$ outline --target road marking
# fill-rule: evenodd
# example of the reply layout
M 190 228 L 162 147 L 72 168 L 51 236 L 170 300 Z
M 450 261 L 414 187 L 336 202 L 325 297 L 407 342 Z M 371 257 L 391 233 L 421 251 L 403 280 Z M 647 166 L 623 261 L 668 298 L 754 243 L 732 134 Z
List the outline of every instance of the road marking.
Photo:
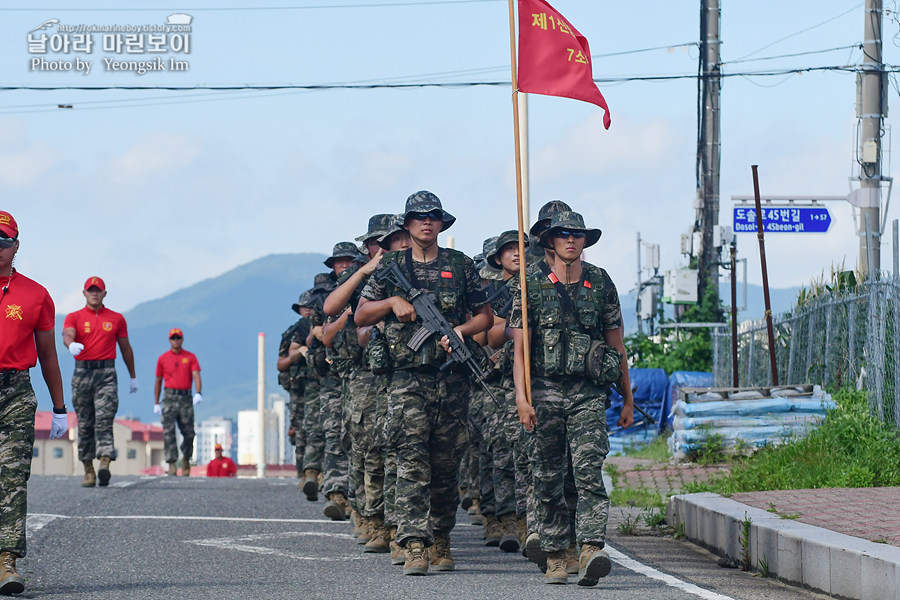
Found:
M 135 484 L 137 482 L 135 481 L 117 481 L 117 482 L 110 484 L 109 487 L 123 488 L 128 487 Z
M 57 519 L 62 517 L 62 515 L 42 514 L 29 514 L 26 518 L 26 529 L 29 534 L 32 534 L 41 529 L 49 523 Z
M 316 524 L 339 524 L 346 525 L 348 521 L 337 521 L 322 519 L 290 519 L 268 518 L 230 517 L 191 516 L 169 515 L 85 515 L 73 516 L 36 513 L 29 513 L 28 518 L 38 518 L 51 517 L 47 522 L 51 521 L 56 518 L 124 520 L 187 520 L 269 523 Z
M 660 581 L 671 587 L 678 589 L 686 593 L 694 595 L 707 600 L 734 600 L 733 598 L 707 590 L 695 585 L 681 580 L 673 576 L 661 572 L 649 566 L 639 562 L 616 550 L 607 544 L 605 548 L 613 561 L 628 569 L 652 579 Z
M 284 557 L 296 560 L 304 560 L 321 562 L 326 561 L 365 560 L 371 557 L 365 555 L 324 557 L 320 554 L 310 555 L 299 554 L 262 546 L 252 545 L 242 542 L 254 542 L 308 536 L 327 537 L 351 540 L 355 539 L 353 535 L 315 532 L 284 532 L 276 534 L 260 534 L 236 537 L 193 540 L 186 542 L 196 545 L 234 551 L 263 555 Z

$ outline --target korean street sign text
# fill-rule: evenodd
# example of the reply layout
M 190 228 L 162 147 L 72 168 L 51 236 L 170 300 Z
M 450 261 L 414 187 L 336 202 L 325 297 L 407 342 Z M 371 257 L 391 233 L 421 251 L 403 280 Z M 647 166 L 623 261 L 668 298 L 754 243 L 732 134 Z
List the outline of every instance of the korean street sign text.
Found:
M 831 225 L 831 217 L 827 208 L 823 207 L 762 207 L 763 228 L 766 233 L 826 233 Z M 757 233 L 757 216 L 755 207 L 751 206 L 733 207 L 733 232 L 738 233 Z

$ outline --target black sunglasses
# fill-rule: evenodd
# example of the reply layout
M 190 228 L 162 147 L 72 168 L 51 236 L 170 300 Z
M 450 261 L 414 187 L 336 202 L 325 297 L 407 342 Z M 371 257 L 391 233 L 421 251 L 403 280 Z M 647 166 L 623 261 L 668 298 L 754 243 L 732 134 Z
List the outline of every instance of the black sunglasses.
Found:
M 551 235 L 556 238 L 562 239 L 566 239 L 571 236 L 577 239 L 581 239 L 586 237 L 586 231 L 576 231 L 561 229 L 559 230 L 555 230 Z
M 11 238 L 0 236 L 0 248 L 5 249 L 12 247 L 16 243 L 17 239 L 15 238 Z
M 179 335 L 174 335 L 169 338 L 170 339 L 174 339 L 179 340 L 183 339 L 183 337 Z
M 443 214 L 441 210 L 435 209 L 428 212 L 412 212 L 407 215 L 407 218 L 424 221 L 424 220 L 429 219 L 433 221 L 443 220 Z

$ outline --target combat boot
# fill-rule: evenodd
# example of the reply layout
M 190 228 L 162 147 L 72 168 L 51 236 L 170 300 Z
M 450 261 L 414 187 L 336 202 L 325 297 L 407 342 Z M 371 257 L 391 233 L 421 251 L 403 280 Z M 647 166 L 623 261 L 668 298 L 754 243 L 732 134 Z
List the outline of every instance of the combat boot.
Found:
M 24 579 L 18 575 L 16 568 L 16 563 L 17 555 L 7 551 L 0 552 L 0 594 L 7 595 L 20 593 L 24 591 Z
M 359 544 L 365 544 L 369 542 L 373 535 L 372 528 L 373 524 L 370 518 L 359 515 L 357 517 L 359 524 L 359 532 L 356 539 Z
M 520 544 L 524 552 L 525 542 L 527 538 L 528 533 L 527 526 L 527 521 L 526 517 L 521 517 L 517 519 L 517 525 L 519 530 Z
M 542 572 L 546 572 L 547 568 L 548 555 L 540 546 L 540 540 L 539 536 L 536 532 L 532 532 L 527 537 L 525 546 L 526 558 L 531 562 L 536 563 Z
M 546 570 L 544 574 L 544 583 L 549 584 L 566 584 L 568 576 L 565 566 L 565 551 L 549 552 L 546 565 Z
M 611 561 L 608 554 L 599 545 L 589 544 L 583 544 L 579 564 L 578 579 L 577 584 L 581 586 L 593 586 L 597 584 L 600 578 L 607 576 L 611 569 Z
M 451 571 L 455 570 L 455 563 L 451 555 L 450 548 L 450 540 L 449 535 L 441 536 L 436 535 L 434 539 L 434 544 L 430 549 L 430 565 L 437 571 Z
M 379 517 L 374 517 L 369 520 L 372 524 L 372 538 L 364 545 L 364 552 L 369 553 L 386 553 L 390 551 L 390 533 L 384 525 L 383 519 Z
M 499 545 L 502 536 L 500 523 L 494 514 L 488 513 L 484 515 L 484 545 L 495 547 Z
M 108 486 L 111 477 L 110 468 L 111 458 L 107 456 L 100 457 L 98 472 L 97 470 L 98 485 L 102 487 Z
M 177 463 L 175 462 L 169 462 L 168 464 L 168 468 L 167 475 L 170 476 L 177 476 Z
M 347 519 L 347 508 L 349 505 L 346 498 L 342 492 L 333 492 L 328 495 L 328 501 L 325 505 L 323 511 L 324 515 L 335 521 L 342 521 Z
M 429 563 L 426 557 L 426 550 L 423 540 L 416 538 L 412 538 L 407 541 L 405 549 L 405 561 L 403 567 L 403 575 L 426 575 L 428 570 Z
M 318 480 L 319 472 L 317 469 L 308 469 L 304 470 L 305 481 L 302 490 L 306 496 L 308 501 L 317 501 L 319 488 Z
M 182 462 L 182 476 L 190 476 L 191 466 L 190 459 L 187 457 L 183 457 Z
M 396 541 L 396 527 L 391 527 L 390 530 L 390 543 L 389 541 L 391 564 L 394 565 L 403 565 L 405 561 L 405 551 Z
M 520 549 L 520 530 L 515 513 L 500 516 L 500 527 L 501 537 L 499 543 L 499 548 L 505 552 L 518 552 Z
M 570 574 L 578 574 L 580 570 L 579 555 L 578 551 L 574 543 L 565 551 L 566 565 L 566 571 Z
M 460 489 L 460 504 L 463 510 L 468 511 L 471 506 L 472 506 L 473 500 L 467 489 Z
M 84 469 L 85 473 L 83 481 L 81 485 L 83 487 L 94 487 L 96 484 L 96 474 L 93 465 L 93 460 L 89 461 L 83 461 Z
M 480 499 L 474 498 L 471 506 L 466 513 L 473 516 L 471 521 L 473 525 L 485 525 L 485 520 L 484 516 L 481 512 L 480 507 Z

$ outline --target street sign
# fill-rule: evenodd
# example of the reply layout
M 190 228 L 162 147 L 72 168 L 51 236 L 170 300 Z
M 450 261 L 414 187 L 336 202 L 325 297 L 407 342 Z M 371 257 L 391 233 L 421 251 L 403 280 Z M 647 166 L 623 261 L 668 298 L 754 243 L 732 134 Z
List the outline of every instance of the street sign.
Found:
M 831 215 L 826 207 L 818 207 L 783 206 L 783 207 L 762 207 L 763 225 L 765 233 L 826 233 L 831 225 Z M 757 233 L 757 221 L 756 208 L 752 206 L 742 206 L 733 208 L 733 229 L 735 233 Z

